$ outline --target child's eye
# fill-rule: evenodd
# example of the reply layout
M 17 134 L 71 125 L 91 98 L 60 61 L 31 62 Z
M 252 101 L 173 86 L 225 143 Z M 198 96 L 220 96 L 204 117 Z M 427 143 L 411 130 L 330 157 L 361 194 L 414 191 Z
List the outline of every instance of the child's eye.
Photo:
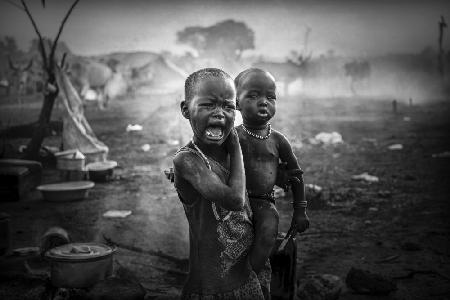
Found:
M 250 94 L 248 97 L 251 99 L 257 99 L 258 97 L 258 95 L 256 94 Z
M 213 104 L 211 103 L 202 103 L 200 104 L 199 105 L 199 106 L 204 107 L 208 107 L 208 108 L 213 106 Z
M 270 95 L 266 98 L 268 98 L 268 100 L 275 101 L 276 100 L 276 96 L 274 95 Z

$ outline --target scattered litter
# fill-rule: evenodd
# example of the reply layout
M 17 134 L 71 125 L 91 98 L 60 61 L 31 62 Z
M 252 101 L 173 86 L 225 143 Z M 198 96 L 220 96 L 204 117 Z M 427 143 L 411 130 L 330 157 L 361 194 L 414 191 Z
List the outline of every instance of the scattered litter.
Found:
M 391 150 L 401 150 L 403 149 L 403 145 L 401 144 L 395 144 L 388 146 L 388 149 Z
M 275 186 L 274 189 L 274 198 L 277 199 L 285 197 L 286 195 L 285 191 L 281 187 Z
M 142 125 L 136 124 L 128 124 L 126 128 L 127 133 L 128 132 L 135 131 L 142 131 L 143 127 Z
M 431 156 L 434 158 L 449 158 L 450 156 L 450 151 L 445 151 L 445 152 L 434 154 Z
M 84 96 L 84 100 L 91 101 L 96 101 L 98 99 L 98 95 L 97 92 L 91 89 L 87 90 Z
M 128 210 L 109 210 L 103 214 L 103 217 L 108 218 L 124 218 L 130 215 L 131 215 L 132 211 Z
M 316 144 L 333 145 L 343 143 L 342 135 L 337 132 L 333 132 L 329 133 L 325 132 L 322 132 L 318 134 L 312 139 L 310 139 L 310 143 L 313 144 L 318 145 Z
M 152 147 L 148 144 L 145 144 L 141 146 L 141 148 L 144 152 L 148 152 L 151 148 Z
M 351 178 L 354 180 L 361 180 L 369 182 L 377 182 L 379 181 L 378 177 L 371 175 L 370 175 L 366 172 L 363 173 L 358 175 L 353 175 Z
M 16 255 L 23 256 L 39 254 L 39 247 L 24 247 L 20 248 L 17 248 L 12 251 L 13 254 Z
M 314 184 L 305 184 L 305 188 L 310 189 L 315 192 L 318 193 L 322 191 L 322 187 L 319 186 Z
M 176 146 L 180 144 L 181 143 L 177 140 L 173 139 L 170 139 L 166 141 L 167 144 L 172 146 Z
M 370 207 L 369 210 L 371 212 L 377 212 L 379 209 L 376 207 Z

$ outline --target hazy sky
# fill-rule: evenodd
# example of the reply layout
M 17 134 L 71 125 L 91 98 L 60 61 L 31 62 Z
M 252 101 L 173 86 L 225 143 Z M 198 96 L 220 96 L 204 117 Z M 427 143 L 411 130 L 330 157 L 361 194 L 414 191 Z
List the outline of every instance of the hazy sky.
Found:
M 438 32 L 438 20 L 443 14 L 450 23 L 450 1 L 360 0 L 326 0 L 290 1 L 286 0 L 260 1 L 201 0 L 196 1 L 106 0 L 81 0 L 66 25 L 62 38 L 76 54 L 97 54 L 118 51 L 144 50 L 157 51 L 167 50 L 181 52 L 188 48 L 175 44 L 176 32 L 187 26 L 198 25 L 207 26 L 226 19 L 232 19 L 244 22 L 255 31 L 256 53 L 283 58 L 292 50 L 302 50 L 305 30 L 308 26 L 312 29 L 308 46 L 316 56 L 332 49 L 338 54 L 365 55 L 381 54 L 388 52 L 418 52 L 427 45 L 437 48 Z M 0 36 L 11 35 L 17 38 L 20 47 L 27 48 L 31 38 L 35 37 L 32 27 L 24 12 L 1 0 L 0 1 Z M 68 0 L 47 0 L 47 7 L 43 10 L 38 0 L 28 0 L 30 7 L 43 34 L 52 37 L 56 34 L 57 25 L 72 2 Z M 447 28 L 444 40 L 448 50 L 450 45 L 450 34 Z

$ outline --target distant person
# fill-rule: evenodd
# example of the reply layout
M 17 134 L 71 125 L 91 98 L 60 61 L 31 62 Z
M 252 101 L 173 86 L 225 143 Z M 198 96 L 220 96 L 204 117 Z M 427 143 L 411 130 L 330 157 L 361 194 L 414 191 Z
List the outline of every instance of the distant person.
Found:
M 191 141 L 174 155 L 174 183 L 189 223 L 190 241 L 189 270 L 187 279 L 182 292 L 182 299 L 264 299 L 260 284 L 248 261 L 248 254 L 254 239 L 253 227 L 251 221 L 251 212 L 245 192 L 245 178 L 243 158 L 237 134 L 233 127 L 236 105 L 236 95 L 233 79 L 222 70 L 209 68 L 200 70 L 190 75 L 185 82 L 185 99 L 181 104 L 181 113 L 189 121 L 194 135 Z
M 253 214 L 253 220 L 255 232 L 255 240 L 250 255 L 250 262 L 254 271 L 258 274 L 266 298 L 270 298 L 270 265 L 268 259 L 274 247 L 278 233 L 279 214 L 275 206 L 274 191 L 274 184 L 285 187 L 290 183 L 293 194 L 293 216 L 289 231 L 294 237 L 299 232 L 305 231 L 309 226 L 309 221 L 306 211 L 306 204 L 302 172 L 289 142 L 285 136 L 271 127 L 270 120 L 274 115 L 276 110 L 276 88 L 274 76 L 262 69 L 252 68 L 242 72 L 236 77 L 235 82 L 237 93 L 237 108 L 242 114 L 243 124 L 236 128 L 239 138 L 244 160 L 246 179 L 246 185 Z M 279 170 L 280 166 L 285 166 L 285 170 Z M 284 174 L 286 179 L 280 178 L 280 174 Z

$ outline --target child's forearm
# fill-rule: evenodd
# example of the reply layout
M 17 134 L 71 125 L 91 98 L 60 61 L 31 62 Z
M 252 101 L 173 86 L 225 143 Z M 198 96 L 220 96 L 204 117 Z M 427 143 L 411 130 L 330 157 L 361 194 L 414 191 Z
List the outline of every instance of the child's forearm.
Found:
M 293 195 L 293 207 L 294 211 L 304 212 L 306 211 L 307 203 L 305 195 L 305 189 L 304 185 L 303 176 L 301 175 L 292 180 L 291 181 L 291 187 Z
M 233 194 L 230 198 L 234 207 L 238 210 L 242 209 L 245 201 L 245 186 L 246 188 L 245 172 L 242 152 L 240 147 L 235 147 L 230 153 L 230 175 L 228 183 L 229 187 L 233 190 Z

